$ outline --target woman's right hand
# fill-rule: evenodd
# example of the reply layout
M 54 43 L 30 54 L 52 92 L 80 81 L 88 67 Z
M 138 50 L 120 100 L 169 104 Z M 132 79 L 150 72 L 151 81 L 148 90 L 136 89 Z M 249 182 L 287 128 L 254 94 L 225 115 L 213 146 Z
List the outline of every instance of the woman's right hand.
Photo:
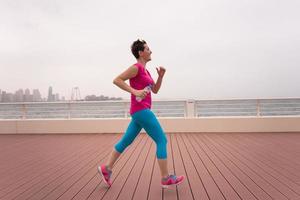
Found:
M 146 92 L 148 91 L 144 89 L 142 90 L 134 90 L 134 93 L 133 94 L 137 97 L 139 97 L 143 99 L 145 98 L 148 92 Z

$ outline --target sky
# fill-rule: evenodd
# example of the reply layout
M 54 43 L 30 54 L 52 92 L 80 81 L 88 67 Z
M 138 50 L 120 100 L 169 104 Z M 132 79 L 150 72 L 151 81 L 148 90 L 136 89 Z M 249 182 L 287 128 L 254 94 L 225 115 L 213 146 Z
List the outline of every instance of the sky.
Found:
M 129 99 L 129 94 L 116 87 L 112 82 L 114 78 L 136 62 L 130 50 L 131 43 L 138 38 L 146 40 L 152 52 L 152 61 L 147 63 L 147 68 L 156 81 L 157 75 L 155 68 L 162 65 L 167 69 L 160 92 L 152 97 L 156 99 L 233 99 L 256 98 L 287 98 L 300 97 L 300 1 L 296 0 L 187 0 L 183 1 L 169 0 L 162 1 L 158 0 L 145 1 L 129 0 L 125 1 L 81 0 L 0 0 L 0 89 L 13 93 L 20 88 L 39 89 L 43 96 L 46 97 L 49 86 L 53 86 L 53 91 L 70 100 L 73 87 L 78 87 L 82 97 L 93 94 Z

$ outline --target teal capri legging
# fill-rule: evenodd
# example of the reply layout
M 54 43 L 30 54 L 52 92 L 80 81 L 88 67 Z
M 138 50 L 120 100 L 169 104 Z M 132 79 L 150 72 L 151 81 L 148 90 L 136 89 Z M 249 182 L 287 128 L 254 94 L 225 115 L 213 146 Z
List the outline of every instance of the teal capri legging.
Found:
M 132 119 L 125 133 L 115 146 L 116 151 L 120 153 L 122 153 L 134 140 L 141 130 L 143 128 L 150 137 L 155 141 L 156 145 L 156 155 L 158 159 L 166 159 L 167 157 L 167 139 L 165 134 L 161 127 L 159 122 L 153 112 L 149 109 L 145 109 L 135 113 L 132 115 Z

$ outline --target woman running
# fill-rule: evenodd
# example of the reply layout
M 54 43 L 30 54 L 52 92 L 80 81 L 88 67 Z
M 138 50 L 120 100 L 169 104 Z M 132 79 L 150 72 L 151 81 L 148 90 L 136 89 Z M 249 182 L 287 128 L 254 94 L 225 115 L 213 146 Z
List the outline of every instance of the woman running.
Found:
M 151 110 L 151 91 L 156 94 L 159 90 L 166 70 L 162 67 L 156 68 L 158 74 L 158 78 L 156 82 L 154 82 L 146 67 L 147 62 L 151 60 L 151 55 L 152 53 L 147 44 L 144 40 L 138 40 L 133 42 L 131 49 L 132 53 L 138 61 L 114 79 L 113 83 L 122 89 L 130 93 L 131 93 L 131 104 L 130 109 L 131 121 L 125 133 L 115 146 L 107 163 L 100 166 L 98 166 L 98 171 L 103 177 L 104 182 L 109 186 L 111 186 L 111 181 L 112 169 L 114 164 L 121 154 L 134 140 L 141 130 L 143 128 L 149 136 L 153 139 L 156 144 L 156 155 L 161 174 L 161 184 L 164 189 L 171 185 L 176 185 L 184 181 L 184 176 L 180 176 L 170 175 L 168 171 L 167 158 L 167 138 L 156 117 Z M 130 86 L 125 81 L 129 79 Z

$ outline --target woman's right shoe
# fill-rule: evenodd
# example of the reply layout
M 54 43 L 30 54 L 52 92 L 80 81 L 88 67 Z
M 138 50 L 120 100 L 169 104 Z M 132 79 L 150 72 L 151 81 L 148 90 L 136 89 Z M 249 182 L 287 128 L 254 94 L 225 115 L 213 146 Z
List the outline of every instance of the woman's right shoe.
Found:
M 167 188 L 172 185 L 177 185 L 183 182 L 184 178 L 184 176 L 180 176 L 171 175 L 167 176 L 168 177 L 162 179 L 161 184 L 163 188 Z
M 98 167 L 98 171 L 102 177 L 104 182 L 109 186 L 111 186 L 111 184 L 112 184 L 110 179 L 111 177 L 112 171 L 107 168 L 107 166 L 103 165 L 99 166 Z

